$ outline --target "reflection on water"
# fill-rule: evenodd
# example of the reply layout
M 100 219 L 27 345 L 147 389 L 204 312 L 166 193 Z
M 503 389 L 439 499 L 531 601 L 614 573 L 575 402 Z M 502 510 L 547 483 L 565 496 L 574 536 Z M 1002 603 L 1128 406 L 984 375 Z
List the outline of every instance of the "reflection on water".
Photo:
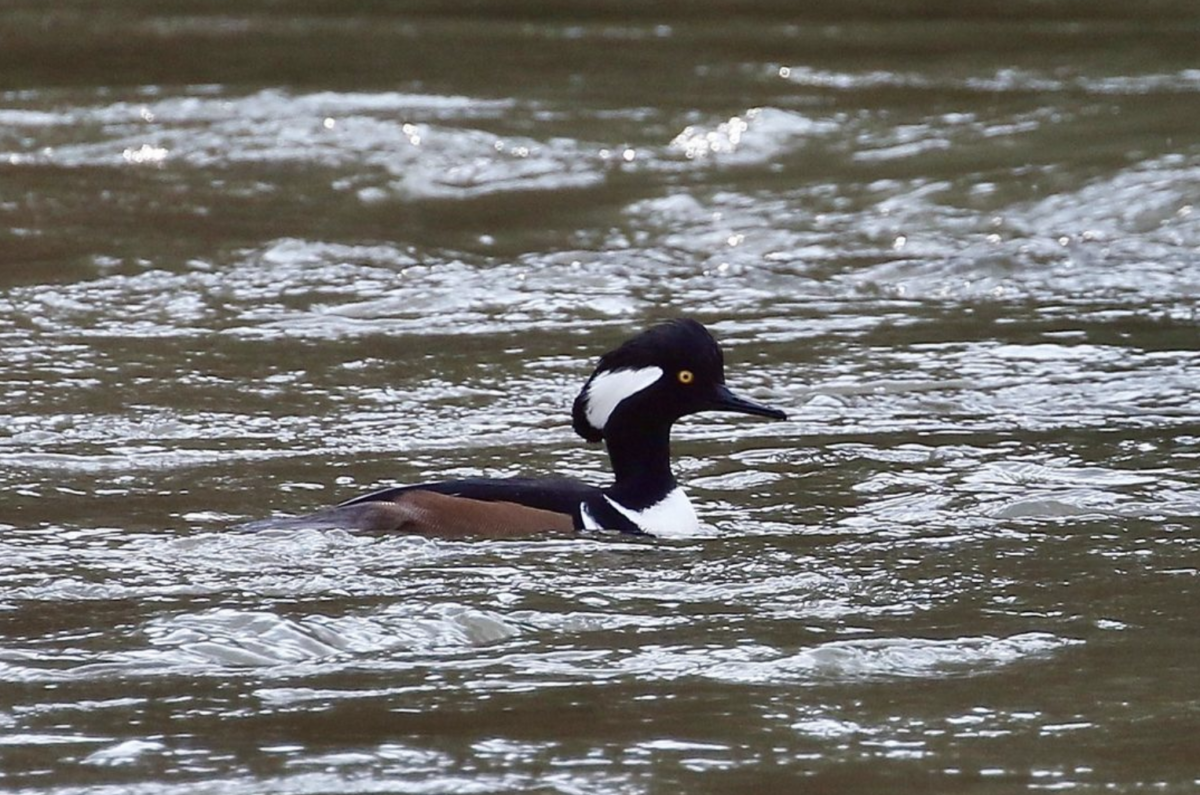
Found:
M 700 10 L 477 7 L 470 17 L 419 4 L 360 10 L 211 5 L 188 16 L 118 2 L 101 9 L 13 4 L 0 19 L 22 34 L 0 50 L 0 376 L 6 397 L 0 434 L 0 783 L 18 792 L 236 792 L 792 790 L 800 777 L 834 790 L 1024 789 L 1190 790 L 1195 784 L 1195 678 L 1200 359 L 1196 322 L 1200 245 L 1195 8 L 1166 0 L 1151 7 L 1053 2 L 1001 14 L 987 5 L 881 13 L 862 5 Z M 716 414 L 677 428 L 677 470 L 716 535 L 686 543 L 625 541 L 450 543 L 322 531 L 244 533 L 229 528 L 245 519 L 310 510 L 378 486 L 447 476 L 571 473 L 602 481 L 606 458 L 571 435 L 566 412 L 595 355 L 658 318 L 681 313 L 703 319 L 726 344 L 730 383 L 749 396 L 789 409 L 788 423 L 757 424 Z

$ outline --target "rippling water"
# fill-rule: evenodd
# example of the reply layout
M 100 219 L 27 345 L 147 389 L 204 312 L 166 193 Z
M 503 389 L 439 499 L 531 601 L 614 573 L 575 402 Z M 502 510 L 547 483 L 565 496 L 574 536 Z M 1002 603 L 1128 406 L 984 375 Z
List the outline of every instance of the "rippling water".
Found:
M 877 5 L 730 3 L 698 7 L 481 3 L 459 16 L 433 4 L 207 3 L 188 14 L 127 0 L 108 4 L 12 2 L 0 11 L 0 415 L 0 787 L 18 793 L 629 792 L 1191 791 L 1200 786 L 1197 588 L 1200 500 L 1200 209 L 1200 16 L 1185 2 Z M 731 384 L 790 413 L 786 424 L 721 415 L 691 419 L 676 430 L 677 468 L 714 535 L 685 542 L 567 540 L 461 544 L 327 531 L 242 533 L 229 528 L 247 519 L 310 510 L 383 485 L 454 475 L 577 473 L 603 481 L 607 460 L 569 432 L 568 407 L 597 354 L 659 318 L 683 314 L 705 321 L 725 343 Z

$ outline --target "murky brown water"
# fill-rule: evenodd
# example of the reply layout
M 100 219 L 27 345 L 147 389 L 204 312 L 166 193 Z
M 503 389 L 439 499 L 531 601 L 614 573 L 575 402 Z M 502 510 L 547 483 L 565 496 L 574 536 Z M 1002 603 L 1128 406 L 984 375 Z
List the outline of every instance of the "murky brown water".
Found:
M 483 4 L 461 17 L 432 4 L 208 3 L 184 13 L 123 0 L 103 4 L 10 2 L 0 16 L 0 789 L 23 793 L 626 792 L 1005 792 L 1029 789 L 1190 792 L 1199 787 L 1200 347 L 1196 310 L 1200 284 L 1200 17 L 1194 3 L 852 4 L 667 6 Z M 232 532 L 243 520 L 310 510 L 382 485 L 451 475 L 576 473 L 603 480 L 606 458 L 569 432 L 568 406 L 598 353 L 659 318 L 683 314 L 705 321 L 726 342 L 731 384 L 790 412 L 786 424 L 723 415 L 693 419 L 677 430 L 678 470 L 715 537 L 686 542 L 446 543 L 330 532 Z

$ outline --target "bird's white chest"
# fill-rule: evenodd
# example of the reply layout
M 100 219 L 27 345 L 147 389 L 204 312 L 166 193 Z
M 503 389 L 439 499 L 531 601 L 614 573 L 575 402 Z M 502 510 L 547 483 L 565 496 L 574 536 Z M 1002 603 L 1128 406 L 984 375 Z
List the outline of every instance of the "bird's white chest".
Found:
M 700 531 L 699 520 L 687 495 L 681 487 L 676 487 L 661 500 L 640 511 L 628 508 L 606 496 L 606 501 L 618 512 L 624 516 L 645 533 L 661 538 L 680 538 L 697 536 Z

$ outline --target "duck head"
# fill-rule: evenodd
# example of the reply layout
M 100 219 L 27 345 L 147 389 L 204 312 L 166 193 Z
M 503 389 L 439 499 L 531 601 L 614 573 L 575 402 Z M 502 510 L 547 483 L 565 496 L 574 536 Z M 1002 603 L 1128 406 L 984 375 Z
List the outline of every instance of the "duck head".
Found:
M 785 420 L 785 412 L 736 395 L 726 386 L 722 350 L 710 332 L 699 322 L 689 319 L 677 319 L 650 328 L 603 355 L 573 404 L 573 427 L 580 436 L 593 443 L 609 439 L 623 429 L 670 426 L 683 416 L 708 411 L 727 411 Z

